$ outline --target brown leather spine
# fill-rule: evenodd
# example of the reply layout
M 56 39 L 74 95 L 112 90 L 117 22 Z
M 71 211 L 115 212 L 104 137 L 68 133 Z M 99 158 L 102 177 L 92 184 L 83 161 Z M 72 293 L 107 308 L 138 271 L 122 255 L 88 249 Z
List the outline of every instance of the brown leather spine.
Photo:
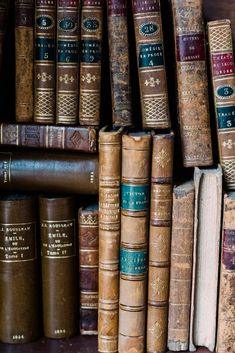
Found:
M 40 306 L 40 278 L 38 257 L 37 250 L 36 227 L 37 207 L 36 199 L 30 195 L 18 194 L 10 194 L 0 198 L 0 280 L 0 341 L 8 343 L 23 343 L 32 341 L 39 337 L 41 333 Z
M 210 120 L 208 100 L 208 81 L 205 57 L 205 43 L 202 8 L 202 0 L 171 0 L 172 6 L 175 44 L 176 71 L 178 98 L 178 120 L 180 129 L 183 163 L 185 167 L 200 166 L 207 166 L 212 165 L 213 161 L 211 143 Z
M 221 258 L 219 292 L 218 317 L 217 345 L 216 352 L 221 353 L 235 352 L 235 343 L 234 339 L 235 325 L 235 305 L 234 301 L 235 285 L 235 192 L 231 192 L 224 195 L 223 225 L 221 252 Z
M 172 187 L 173 165 L 174 135 L 173 132 L 168 134 L 157 134 L 153 136 L 152 161 L 150 208 L 149 261 L 148 286 L 147 328 L 147 353 L 162 353 L 166 351 L 167 345 L 168 298 L 169 276 L 171 227 L 172 209 Z
M 79 43 L 80 21 L 80 0 L 57 0 L 57 38 L 56 81 L 56 123 L 58 124 L 75 125 L 78 121 L 78 96 L 79 74 Z
M 149 0 L 145 1 L 141 0 L 132 0 L 132 4 L 134 21 L 137 58 L 137 62 L 139 77 L 142 117 L 142 125 L 144 129 L 155 128 L 169 128 L 171 124 L 170 120 L 168 102 L 168 93 L 164 57 L 163 42 L 162 25 L 160 4 L 160 0 Z
M 102 353 L 118 353 L 118 316 L 119 294 L 119 253 L 120 231 L 120 191 L 121 169 L 121 156 L 122 128 L 116 131 L 111 131 L 104 127 L 99 131 L 99 298 L 98 321 L 98 351 Z
M 84 208 L 80 208 L 78 214 L 79 238 L 79 277 L 80 299 L 80 333 L 84 335 L 98 334 L 98 247 L 99 243 L 98 234 L 98 203 Z
M 55 47 L 56 25 L 56 0 L 35 0 L 35 46 L 34 69 L 34 122 L 45 124 L 50 124 L 55 122 L 55 75 L 56 77 L 55 68 Z
M 130 83 L 129 60 L 129 55 L 128 48 L 129 50 L 127 19 L 127 0 L 108 0 L 107 5 L 108 17 L 107 15 L 108 25 L 109 53 L 111 86 L 112 104 L 112 121 L 115 126 L 128 126 L 132 125 L 131 87 Z
M 39 196 L 40 225 L 41 253 L 42 279 L 43 316 L 44 332 L 44 336 L 51 338 L 62 338 L 69 337 L 75 334 L 77 330 L 77 298 L 78 296 L 76 282 L 76 218 L 75 207 L 73 198 L 69 196 L 60 196 L 56 197 Z
M 29 124 L 14 124 L 2 123 L 0 126 L 0 144 L 3 145 L 36 148 L 55 149 L 88 152 L 97 152 L 97 133 L 95 129 L 96 128 L 76 126 L 77 127 L 68 126 Z
M 82 125 L 86 125 L 99 126 L 100 118 L 101 76 L 102 41 L 103 23 L 103 14 L 104 0 L 82 0 L 81 23 L 81 42 L 82 50 L 80 66 L 80 82 L 79 105 L 79 123 Z
M 175 187 L 174 186 L 173 195 L 172 227 L 171 248 L 170 282 L 169 287 L 169 303 L 168 326 L 168 348 L 173 351 L 188 350 L 189 342 L 189 329 L 191 282 L 192 266 L 193 235 L 194 213 L 194 202 L 195 194 L 193 182 L 187 182 Z
M 212 77 L 213 94 L 216 119 L 218 142 L 220 162 L 224 173 L 225 182 L 228 189 L 234 189 L 235 185 L 235 104 L 235 79 L 234 60 L 231 23 L 229 19 L 213 21 L 207 23 L 208 38 L 210 55 L 211 79 Z
M 5 190 L 18 190 L 51 192 L 53 189 L 53 192 L 81 194 L 98 194 L 98 155 L 89 154 L 62 154 L 39 152 L 20 152 L 4 152 L 0 153 L 0 166 L 1 170 L 0 177 L 0 189 Z
M 9 0 L 0 0 L 0 71 L 1 73 L 2 65 L 2 61 L 4 45 L 5 35 L 7 19 L 9 3 Z
M 140 353 L 145 353 L 145 327 L 146 305 L 147 256 L 149 196 L 150 162 L 151 135 L 144 132 L 123 135 L 122 144 L 122 174 L 121 197 L 121 231 L 120 254 L 120 276 L 119 325 L 119 341 L 118 343 L 119 353 L 129 353 L 133 352 Z

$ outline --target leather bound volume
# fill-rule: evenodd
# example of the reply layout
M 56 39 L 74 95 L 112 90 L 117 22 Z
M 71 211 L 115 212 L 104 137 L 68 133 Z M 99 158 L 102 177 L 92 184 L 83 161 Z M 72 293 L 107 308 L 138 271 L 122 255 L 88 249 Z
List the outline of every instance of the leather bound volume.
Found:
M 57 46 L 56 79 L 56 123 L 58 124 L 75 125 L 78 121 L 78 96 L 79 74 L 79 59 L 78 55 L 79 49 L 80 15 L 79 11 L 80 7 L 80 0 L 70 1 L 72 0 L 57 0 Z
M 24 343 L 32 341 L 40 337 L 41 333 L 40 304 L 40 277 L 37 244 L 37 203 L 35 198 L 28 194 L 7 194 L 0 197 L 0 291 L 0 341 L 7 343 Z
M 56 26 L 56 0 L 35 0 L 35 47 L 34 70 L 34 121 L 43 124 L 50 124 L 55 122 L 55 78 L 56 74 L 55 65 L 55 48 Z
M 216 119 L 219 154 L 220 162 L 223 170 L 226 187 L 229 189 L 234 189 L 235 185 L 235 90 L 235 79 L 234 60 L 231 23 L 229 19 L 213 21 L 207 23 L 208 41 L 209 45 L 210 57 L 211 76 L 213 89 L 213 94 Z
M 9 3 L 9 0 L 0 0 L 0 73 L 1 71 L 2 62 L 4 43 L 5 38 L 5 34 L 7 19 Z
M 128 126 L 132 125 L 132 112 L 131 93 L 129 60 L 129 46 L 128 35 L 127 12 L 127 0 L 108 0 L 107 5 L 108 17 L 107 15 L 108 26 L 109 54 L 111 87 L 112 105 L 112 119 L 113 125 L 117 127 L 124 126 Z
M 80 299 L 80 334 L 85 335 L 98 334 L 98 247 L 99 243 L 98 234 L 98 204 L 93 204 L 86 207 L 81 207 L 78 212 L 79 242 L 79 277 Z
M 80 194 L 98 194 L 98 156 L 93 154 L 71 154 L 36 152 L 15 152 L 0 152 L 0 190 L 20 190 L 33 191 L 52 192 Z
M 193 245 L 194 206 L 195 194 L 194 185 L 192 181 L 188 181 L 180 184 L 174 187 L 173 193 L 172 221 L 170 274 L 169 291 L 169 303 L 168 326 L 168 349 L 174 351 L 188 350 L 189 342 L 189 326 L 191 294 L 191 281 L 192 267 Z
M 81 21 L 81 48 L 80 75 L 79 111 L 79 123 L 82 125 L 86 125 L 99 126 L 100 120 L 101 76 L 102 39 L 103 25 L 103 6 L 104 0 L 100 0 L 98 1 L 82 0 Z
M 71 126 L 48 125 L 30 124 L 14 124 L 2 123 L 0 126 L 0 145 L 17 146 L 23 147 L 38 148 L 53 149 L 77 151 L 88 152 L 97 152 L 97 133 L 95 129 L 91 127 Z
M 120 192 L 121 170 L 121 155 L 122 135 L 123 129 L 113 130 L 109 130 L 106 126 L 99 131 L 99 298 L 98 321 L 98 351 L 102 353 L 118 353 L 118 328 L 119 288 L 119 262 L 120 224 Z
M 161 353 L 166 351 L 167 343 L 168 300 L 169 269 L 170 263 L 170 249 L 171 229 L 172 207 L 172 191 L 174 136 L 173 132 L 166 134 L 156 134 L 153 136 L 152 159 L 150 210 L 149 245 L 148 291 L 147 308 L 147 340 L 146 344 L 148 353 Z
M 120 275 L 119 324 L 119 336 L 118 349 L 119 353 L 129 353 L 133 352 L 140 353 L 145 353 L 145 333 L 146 299 L 147 265 L 148 224 L 149 212 L 149 197 L 150 163 L 151 135 L 144 132 L 138 132 L 123 135 L 122 142 L 122 168 L 121 191 L 121 231 L 120 254 Z
M 221 353 L 235 352 L 235 343 L 234 339 L 235 325 L 235 304 L 234 300 L 235 286 L 235 218 L 235 192 L 231 192 L 224 195 L 223 221 L 223 225 L 221 249 L 220 274 L 219 289 L 218 316 L 218 321 L 216 352 Z
M 178 95 L 177 99 L 178 111 L 178 120 L 180 131 L 182 153 L 183 165 L 186 167 L 201 166 L 208 166 L 213 164 L 211 140 L 210 120 L 208 98 L 208 81 L 205 57 L 205 42 L 202 7 L 202 0 L 171 0 L 173 16 L 173 20 L 175 47 L 176 71 L 177 89 Z
M 160 0 L 132 0 L 137 56 L 137 63 L 139 75 L 140 94 L 141 98 L 142 122 L 143 129 L 154 128 L 169 128 L 171 124 L 170 119 L 168 103 L 168 93 L 165 66 L 164 58 L 162 26 L 160 4 Z
M 77 331 L 77 298 L 78 296 L 76 282 L 76 278 L 77 274 L 76 269 L 77 264 L 76 249 L 76 211 L 73 198 L 70 196 L 39 196 L 40 227 L 41 253 L 42 281 L 43 319 L 44 335 L 49 338 L 63 338 L 73 336 Z

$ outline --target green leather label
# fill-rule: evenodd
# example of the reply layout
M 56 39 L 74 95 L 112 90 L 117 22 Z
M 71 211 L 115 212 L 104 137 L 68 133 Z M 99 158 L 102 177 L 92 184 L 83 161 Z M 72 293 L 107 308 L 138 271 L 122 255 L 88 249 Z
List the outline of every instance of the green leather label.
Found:
M 221 129 L 226 128 L 234 128 L 235 126 L 235 106 L 227 106 L 225 107 L 217 107 L 218 129 L 219 128 Z
M 149 189 L 148 185 L 140 185 L 122 184 L 121 189 L 121 205 L 122 209 L 132 211 L 143 211 L 148 209 L 149 201 Z
M 144 250 L 133 250 L 121 248 L 120 251 L 120 272 L 124 274 L 131 275 L 142 275 L 146 273 L 147 267 L 147 252 L 144 248 Z

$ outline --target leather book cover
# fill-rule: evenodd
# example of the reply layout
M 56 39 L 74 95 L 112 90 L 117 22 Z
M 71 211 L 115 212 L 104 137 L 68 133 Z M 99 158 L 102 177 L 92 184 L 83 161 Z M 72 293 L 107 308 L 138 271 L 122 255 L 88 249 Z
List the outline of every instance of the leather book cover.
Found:
M 39 203 L 40 231 L 41 253 L 42 284 L 43 321 L 44 335 L 49 338 L 64 338 L 72 336 L 77 332 L 78 325 L 77 320 L 78 315 L 77 311 L 78 305 L 77 301 L 78 295 L 76 281 L 77 283 L 77 270 L 76 231 L 76 210 L 73 197 L 69 196 L 39 196 Z
M 194 205 L 195 199 L 195 190 L 193 181 L 186 181 L 174 187 L 173 192 L 172 222 L 171 243 L 170 266 L 169 299 L 168 328 L 168 349 L 174 351 L 184 351 L 188 350 L 189 344 L 189 326 L 191 294 L 191 285 L 193 246 Z
M 128 34 L 127 11 L 127 0 L 107 0 L 107 7 L 108 34 L 109 50 L 110 74 L 111 85 L 112 107 L 112 119 L 113 125 L 117 127 L 124 126 L 128 126 L 132 125 L 132 107 L 131 96 L 130 73 L 129 43 Z
M 0 175 L 0 190 L 19 190 L 43 192 L 51 192 L 62 193 L 85 194 L 98 194 L 98 156 L 95 154 L 78 154 L 68 153 L 64 154 L 60 153 L 50 153 L 35 151 L 36 152 L 27 151 L 27 153 L 20 151 L 12 152 L 0 152 L 0 167 L 2 171 Z
M 224 195 L 223 220 L 221 250 L 220 270 L 219 291 L 218 313 L 218 317 L 217 321 L 218 325 L 217 335 L 216 352 L 221 353 L 235 352 L 235 342 L 234 338 L 235 326 L 235 304 L 234 300 L 235 286 L 235 192 L 231 192 Z
M 37 200 L 32 196 L 28 194 L 14 194 L 10 193 L 0 197 L 0 291 L 0 341 L 7 343 L 25 343 L 35 340 L 41 336 L 41 320 L 40 277 L 37 240 Z
M 163 40 L 160 0 L 132 0 L 132 4 L 134 21 L 137 59 L 137 63 L 139 78 L 140 93 L 141 99 L 142 123 L 143 129 L 149 129 L 153 128 L 157 129 L 168 128 L 171 126 L 168 102 L 168 94 L 164 55 Z
M 216 121 L 219 152 L 219 157 L 224 176 L 225 183 L 227 189 L 235 189 L 235 79 L 234 60 L 231 23 L 229 19 L 222 20 L 212 21 L 207 23 L 208 40 L 209 46 L 210 60 L 211 74 Z
M 167 345 L 168 298 L 169 271 L 170 261 L 171 220 L 172 216 L 172 188 L 173 168 L 174 146 L 174 134 L 173 132 L 166 134 L 157 134 L 153 135 L 152 154 L 151 188 L 150 199 L 150 215 L 149 238 L 149 256 L 148 279 L 147 317 L 147 325 L 146 344 L 148 353 L 161 353 L 166 351 Z
M 54 149 L 87 152 L 97 152 L 97 133 L 95 129 L 91 127 L 71 126 L 48 125 L 30 124 L 20 124 L 0 123 L 0 145 L 13 146 L 36 148 Z
M 120 283 L 119 288 L 120 292 L 119 307 L 119 336 L 118 349 L 119 353 L 129 353 L 133 352 L 140 353 L 145 353 L 145 333 L 146 311 L 146 294 L 147 272 L 147 257 L 149 206 L 150 161 L 151 147 L 152 140 L 151 135 L 145 132 L 136 132 L 123 135 L 122 142 L 122 166 L 121 189 L 121 230 L 120 253 Z
M 2 61 L 4 45 L 5 35 L 7 20 L 8 14 L 9 0 L 0 0 L 0 72 L 1 74 L 2 66 Z
M 15 75 L 16 79 L 15 81 L 16 89 L 15 93 L 16 97 L 16 105 L 15 116 L 16 122 L 33 122 L 33 116 L 34 103 L 33 92 L 33 79 L 34 57 L 34 0 L 17 0 L 15 3 L 15 65 L 16 72 Z
M 80 23 L 80 0 L 57 0 L 57 32 L 56 63 L 56 124 L 74 125 L 78 123 L 78 97 L 79 75 L 79 45 Z
M 119 292 L 119 256 L 120 230 L 121 226 L 120 221 L 120 194 L 122 135 L 123 129 L 113 130 L 103 127 L 99 133 L 99 298 L 98 321 L 98 351 L 102 353 L 118 353 L 118 326 Z
M 80 333 L 83 335 L 87 335 L 98 334 L 98 257 L 99 253 L 98 222 L 98 204 L 93 204 L 86 207 L 81 207 L 78 212 L 78 232 L 79 254 L 79 278 L 80 300 Z
M 101 87 L 101 70 L 102 48 L 103 20 L 104 0 L 92 0 L 94 1 L 86 0 L 82 0 L 81 19 L 81 49 L 80 72 L 79 106 L 79 121 L 80 125 L 99 126 L 100 120 L 100 109 Z
M 178 120 L 180 132 L 183 165 L 186 167 L 201 166 L 209 166 L 213 164 L 211 140 L 210 119 L 208 97 L 208 79 L 206 66 L 205 47 L 205 39 L 203 21 L 202 0 L 171 0 L 173 19 L 175 49 L 176 71 L 177 90 Z
M 35 33 L 34 37 L 35 45 L 34 70 L 34 121 L 43 124 L 50 124 L 55 123 L 55 94 L 56 58 L 55 54 L 56 36 L 56 0 L 35 0 Z
M 221 229 L 222 197 L 222 170 L 219 164 L 218 166 L 210 169 L 195 168 L 194 173 L 195 195 L 195 206 L 194 229 L 192 281 L 191 300 L 190 326 L 189 347 L 189 351 L 195 351 L 197 346 L 202 346 L 206 347 L 213 353 L 216 341 L 217 319 L 218 286 L 219 278 L 219 262 Z

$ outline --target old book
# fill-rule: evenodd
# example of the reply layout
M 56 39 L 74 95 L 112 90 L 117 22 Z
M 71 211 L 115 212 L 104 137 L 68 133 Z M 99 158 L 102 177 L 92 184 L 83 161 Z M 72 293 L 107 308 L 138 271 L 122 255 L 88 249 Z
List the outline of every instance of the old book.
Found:
M 15 3 L 15 56 L 16 70 L 15 79 L 16 91 L 15 90 L 16 99 L 15 118 L 17 122 L 33 122 L 33 111 L 34 107 L 33 96 L 33 67 L 34 63 L 33 59 L 34 47 L 34 0 L 17 0 Z
M 110 68 L 111 90 L 112 102 L 112 121 L 114 126 L 128 126 L 132 125 L 132 111 L 131 96 L 130 73 L 129 44 L 128 35 L 127 12 L 127 0 L 107 0 L 107 9 L 108 13 L 107 17 L 108 25 L 109 58 Z
M 33 124 L 20 124 L 0 123 L 0 145 L 13 146 L 36 148 L 55 149 L 88 152 L 97 152 L 97 133 L 95 129 L 91 127 L 71 126 L 45 125 Z
M 80 334 L 85 335 L 98 334 L 98 247 L 99 243 L 98 234 L 98 204 L 93 204 L 86 207 L 81 207 L 78 212 L 78 219 L 79 261 L 79 278 L 80 300 L 80 315 L 79 319 L 80 323 Z
M 232 39 L 232 32 L 230 20 L 224 20 L 212 21 L 207 23 L 208 37 L 210 56 L 211 78 L 212 78 L 213 94 L 216 119 L 218 142 L 220 163 L 222 167 L 226 186 L 229 190 L 235 188 L 235 90 L 235 82 L 234 59 Z
M 119 254 L 120 232 L 121 225 L 120 222 L 120 192 L 121 170 L 121 156 L 122 134 L 122 127 L 117 130 L 109 130 L 106 126 L 99 131 L 99 296 L 98 319 L 98 351 L 102 353 L 118 353 L 118 316 L 119 302 Z
M 145 353 L 145 334 L 146 300 L 147 264 L 148 227 L 149 209 L 149 195 L 150 165 L 151 135 L 144 132 L 138 132 L 123 135 L 122 142 L 122 166 L 121 189 L 121 230 L 120 253 L 120 283 L 119 287 L 120 291 L 119 308 L 119 332 L 118 353 L 129 353 L 133 352 L 140 353 Z
M 8 10 L 9 4 L 9 0 L 0 0 L 0 73 L 1 71 L 2 61 L 4 44 L 6 27 L 7 21 Z
M 82 125 L 86 125 L 99 126 L 100 120 L 101 76 L 102 39 L 103 27 L 103 20 L 104 0 L 94 1 L 86 0 L 82 0 L 81 19 L 81 50 L 80 73 L 79 107 L 79 123 Z
M 64 154 L 60 153 L 32 152 L 12 151 L 14 152 L 0 152 L 0 167 L 2 171 L 0 175 L 0 190 L 18 190 L 50 192 L 64 193 L 83 194 L 98 194 L 98 155 L 89 154 Z
M 221 247 L 220 277 L 219 286 L 218 320 L 216 352 L 220 353 L 235 352 L 235 339 L 234 335 L 235 329 L 235 303 L 234 299 L 235 287 L 235 195 L 234 191 L 224 195 L 223 222 L 223 227 Z
M 170 261 L 170 250 L 172 207 L 172 191 L 174 136 L 173 132 L 166 134 L 156 134 L 153 136 L 152 159 L 150 209 L 149 244 L 148 290 L 147 307 L 147 340 L 146 344 L 148 353 L 161 353 L 166 351 L 167 345 L 168 300 L 169 269 Z
M 80 0 L 70 1 L 72 0 L 57 0 L 57 24 L 56 71 L 56 123 L 58 124 L 75 125 L 78 121 L 78 107 L 79 63 L 79 43 L 80 21 Z
M 40 278 L 37 241 L 37 202 L 35 198 L 28 194 L 7 194 L 0 197 L 0 234 L 1 232 L 0 256 L 0 341 L 7 343 L 23 343 L 32 341 L 40 337 L 41 333 L 40 306 Z
M 40 229 L 41 255 L 42 281 L 43 319 L 44 336 L 51 338 L 63 338 L 73 336 L 77 331 L 77 300 L 78 296 L 76 282 L 77 273 L 76 270 L 77 266 L 76 247 L 76 210 L 73 198 L 70 196 L 39 196 L 39 203 Z
M 195 187 L 194 186 L 193 181 L 186 181 L 174 187 L 173 194 L 172 224 L 171 243 L 171 259 L 170 272 L 169 295 L 168 331 L 168 348 L 173 351 L 183 351 L 188 350 L 189 344 L 189 324 L 190 314 L 191 292 L 192 259 L 193 253 L 193 237 L 194 215 Z
M 210 166 L 213 162 L 211 141 L 210 120 L 208 98 L 208 82 L 205 57 L 205 39 L 203 21 L 202 4 L 202 0 L 171 0 L 173 17 L 176 69 L 177 90 L 178 94 L 177 100 L 178 110 L 178 120 L 180 132 L 183 164 L 185 167 L 202 166 Z
M 34 37 L 35 44 L 34 71 L 34 121 L 38 123 L 47 124 L 55 123 L 55 58 L 56 20 L 56 0 L 35 0 L 35 39 Z
M 162 23 L 161 19 L 160 0 L 155 1 L 153 0 L 142 1 L 144 0 L 132 0 L 136 43 L 137 61 L 141 101 L 142 119 L 142 125 L 144 129 L 153 128 L 169 128 L 171 124 L 170 119 L 168 103 L 168 93 L 165 66 L 163 44 Z
M 194 242 L 193 251 L 192 287 L 191 296 L 190 330 L 189 343 L 190 352 L 196 350 L 196 346 L 202 346 L 206 347 L 213 352 L 215 347 L 216 331 L 218 288 L 219 258 L 220 247 L 221 225 L 222 189 L 222 171 L 220 165 L 216 168 L 209 169 L 195 168 L 194 174 L 195 194 Z

